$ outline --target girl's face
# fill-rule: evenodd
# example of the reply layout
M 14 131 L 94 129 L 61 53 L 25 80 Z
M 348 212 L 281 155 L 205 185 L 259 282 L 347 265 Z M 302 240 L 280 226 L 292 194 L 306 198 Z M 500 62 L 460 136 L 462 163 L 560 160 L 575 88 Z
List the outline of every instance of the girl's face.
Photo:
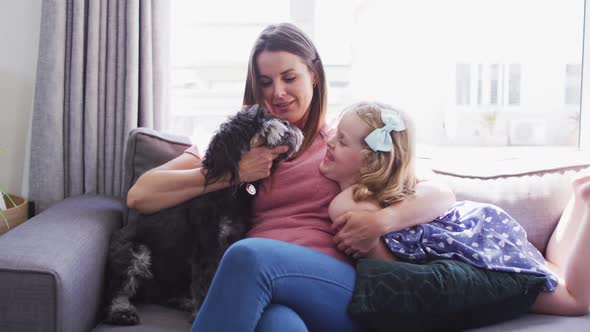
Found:
M 326 154 L 320 165 L 320 170 L 324 176 L 339 183 L 342 190 L 359 182 L 363 165 L 361 152 L 364 148 L 362 143 L 364 139 L 370 132 L 370 127 L 363 122 L 354 112 L 347 112 L 342 117 L 338 125 L 336 134 L 328 140 Z
M 283 51 L 262 51 L 258 56 L 256 60 L 259 73 L 257 78 L 264 105 L 272 114 L 280 118 L 288 121 L 299 128 L 303 128 L 306 122 L 313 95 L 313 87 L 315 83 L 315 75 L 303 61 L 300 57 L 291 53 Z

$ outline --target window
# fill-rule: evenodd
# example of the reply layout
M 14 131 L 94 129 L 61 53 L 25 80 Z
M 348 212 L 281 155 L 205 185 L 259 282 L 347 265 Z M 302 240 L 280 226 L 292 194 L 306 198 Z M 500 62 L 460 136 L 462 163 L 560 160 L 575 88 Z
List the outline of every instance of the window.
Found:
M 535 146 L 578 147 L 581 135 L 581 97 L 584 0 L 545 1 L 525 0 L 516 1 L 502 0 L 473 1 L 459 0 L 419 2 L 402 1 L 310 0 L 272 0 L 232 1 L 174 0 L 172 4 L 172 84 L 171 131 L 190 136 L 199 146 L 204 146 L 219 123 L 240 109 L 250 48 L 259 32 L 270 23 L 289 21 L 298 25 L 314 40 L 325 64 L 328 83 L 328 116 L 335 117 L 347 104 L 364 99 L 382 101 L 411 112 L 417 122 L 419 144 L 440 147 L 469 146 Z
M 477 103 L 480 107 L 482 105 L 483 85 L 483 66 L 482 64 L 478 64 L 477 69 L 477 76 L 478 80 L 477 91 Z
M 521 79 L 520 64 L 510 64 L 509 66 L 508 91 L 509 95 L 508 96 L 508 104 L 515 106 L 520 104 L 520 85 Z
M 456 92 L 457 98 L 456 105 L 470 105 L 471 83 L 470 67 L 469 64 L 459 63 L 456 70 Z
M 482 70 L 486 65 L 479 63 L 476 67 L 469 64 L 459 63 L 456 69 L 456 105 L 470 105 L 471 95 L 474 95 L 474 100 L 477 99 L 477 108 L 481 109 L 486 105 L 518 106 L 520 102 L 520 64 L 512 64 L 508 65 L 502 64 L 495 64 L 489 65 L 489 71 Z M 472 86 L 471 79 L 472 73 L 477 79 L 477 86 Z M 483 97 L 486 87 L 490 90 L 485 93 L 489 94 L 485 100 Z
M 490 95 L 489 99 L 490 101 L 490 105 L 496 105 L 498 104 L 499 86 L 499 66 L 498 64 L 494 64 L 490 66 Z
M 579 105 L 580 101 L 581 91 L 580 84 L 582 76 L 582 68 L 581 64 L 566 64 L 565 77 L 565 104 L 570 105 Z

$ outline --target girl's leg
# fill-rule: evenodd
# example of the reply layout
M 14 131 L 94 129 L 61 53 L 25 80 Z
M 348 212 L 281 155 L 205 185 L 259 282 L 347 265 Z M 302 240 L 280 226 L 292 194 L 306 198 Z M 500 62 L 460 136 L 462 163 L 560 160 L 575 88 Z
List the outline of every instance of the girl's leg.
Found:
M 551 237 L 547 247 L 545 256 L 547 260 L 563 268 L 567 263 L 572 250 L 574 250 L 574 240 L 579 230 L 582 222 L 584 209 L 587 203 L 576 193 L 582 186 L 590 180 L 590 170 L 576 177 L 572 182 L 572 196 L 567 205 Z
M 559 281 L 556 291 L 552 293 L 541 293 L 532 307 L 532 311 L 539 313 L 567 315 L 581 315 L 589 313 L 590 301 L 590 262 L 588 258 L 590 252 L 590 174 L 579 177 L 572 184 L 574 195 L 551 238 L 547 250 L 546 256 L 549 267 L 558 275 Z
M 282 305 L 271 304 L 264 312 L 261 317 L 256 328 L 256 332 L 274 332 L 278 331 L 285 332 L 308 332 L 306 325 L 298 314 L 288 307 Z
M 310 331 L 359 331 L 357 324 L 347 314 L 347 306 L 352 296 L 355 280 L 355 269 L 348 264 L 314 250 L 284 242 L 266 239 L 253 238 L 240 241 L 231 246 L 223 257 L 204 302 L 193 324 L 192 331 L 217 331 L 221 332 L 236 331 L 254 331 L 264 313 L 271 303 L 286 306 L 298 315 Z

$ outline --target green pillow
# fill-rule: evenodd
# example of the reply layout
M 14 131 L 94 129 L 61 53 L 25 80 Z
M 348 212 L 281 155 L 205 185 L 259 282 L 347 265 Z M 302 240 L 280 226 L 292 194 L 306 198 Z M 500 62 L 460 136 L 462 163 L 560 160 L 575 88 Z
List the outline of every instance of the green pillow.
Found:
M 536 275 L 494 271 L 477 268 L 464 262 L 453 260 L 438 260 L 423 264 L 416 264 L 401 262 L 393 262 L 371 259 L 360 259 L 356 269 L 357 279 L 352 299 L 348 307 L 349 314 L 374 331 L 424 331 L 435 330 L 454 331 L 483 326 L 511 319 L 527 312 L 546 283 L 546 277 Z

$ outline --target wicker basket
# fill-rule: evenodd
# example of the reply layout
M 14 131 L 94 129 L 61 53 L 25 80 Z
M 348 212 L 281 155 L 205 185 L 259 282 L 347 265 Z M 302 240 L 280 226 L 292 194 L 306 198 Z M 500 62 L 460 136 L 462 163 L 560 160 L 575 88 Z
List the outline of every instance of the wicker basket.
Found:
M 9 198 L 4 195 L 3 196 L 7 209 L 2 211 L 8 222 L 8 226 L 4 219 L 0 215 L 0 235 L 1 235 L 12 229 L 27 220 L 29 216 L 28 213 L 28 201 L 22 197 L 12 194 L 8 194 L 12 200 L 15 204 L 14 206 Z

